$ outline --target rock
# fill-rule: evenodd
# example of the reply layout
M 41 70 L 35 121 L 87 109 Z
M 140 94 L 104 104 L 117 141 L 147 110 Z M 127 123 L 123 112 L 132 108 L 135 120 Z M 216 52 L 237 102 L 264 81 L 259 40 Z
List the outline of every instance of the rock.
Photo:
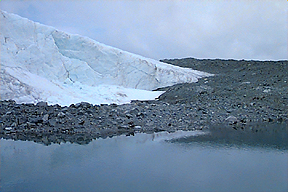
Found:
M 65 113 L 61 112 L 60 111 L 57 115 L 57 117 L 62 118 L 64 118 L 66 116 Z
M 128 113 L 127 112 L 126 116 L 128 119 L 133 118 L 133 115 L 132 115 Z
M 43 122 L 47 122 L 49 117 L 49 114 L 45 114 L 42 118 Z
M 117 107 L 118 105 L 114 103 L 110 104 L 111 107 Z
M 37 127 L 36 123 L 28 122 L 26 124 L 28 128 L 28 129 Z
M 56 120 L 57 119 L 49 119 L 48 122 L 51 127 L 55 127 L 57 123 Z
M 79 119 L 78 122 L 79 125 L 83 125 L 85 122 L 85 120 L 81 119 Z
M 39 102 L 35 105 L 40 107 L 44 107 L 48 106 L 48 103 L 47 102 L 40 101 L 42 102 Z
M 136 113 L 138 114 L 135 116 L 140 117 L 142 118 L 145 117 L 146 113 L 138 112 L 140 113 Z
M 17 125 L 14 121 L 11 125 L 11 127 L 16 127 Z
M 130 129 L 130 126 L 125 125 L 122 125 L 118 126 L 118 129 Z
M 64 107 L 60 110 L 65 113 L 66 112 L 70 109 L 68 107 Z
M 76 114 L 79 115 L 84 115 L 85 111 L 81 110 Z
M 237 119 L 235 116 L 229 116 L 224 120 L 227 121 L 230 123 L 228 124 L 236 124 L 238 120 Z
M 30 118 L 29 122 L 32 123 L 36 123 L 34 124 L 41 123 L 43 122 L 43 119 L 40 117 L 36 117 L 38 118 Z
M 129 121 L 131 122 L 128 122 L 129 127 L 135 127 L 135 125 L 133 121 Z
M 153 126 L 154 124 L 154 122 L 152 121 L 148 122 L 144 125 L 149 126 Z
M 90 108 L 92 105 L 90 103 L 86 102 L 83 102 L 75 104 L 75 107 L 78 108 Z
M 8 113 L 7 111 L 5 115 L 11 115 L 12 113 L 12 111 L 8 111 Z

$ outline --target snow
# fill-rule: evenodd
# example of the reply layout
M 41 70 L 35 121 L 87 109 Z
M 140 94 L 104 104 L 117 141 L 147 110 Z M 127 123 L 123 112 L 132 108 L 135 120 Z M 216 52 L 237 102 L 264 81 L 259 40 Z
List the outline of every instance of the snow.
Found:
M 52 27 L 43 25 L 18 16 L 1 11 L 0 18 L 0 32 L 1 50 L 0 59 L 1 87 L 0 92 L 1 96 L 0 100 L 12 99 L 19 103 L 35 103 L 41 101 L 46 101 L 50 104 L 68 105 L 84 101 L 95 104 L 106 103 L 116 103 L 118 104 L 127 103 L 133 100 L 148 100 L 157 98 L 162 92 L 156 92 L 151 90 L 161 87 L 169 86 L 177 83 L 194 82 L 199 78 L 212 75 L 207 73 L 185 68 L 169 65 L 102 44 L 94 40 L 78 35 L 69 34 L 58 30 Z

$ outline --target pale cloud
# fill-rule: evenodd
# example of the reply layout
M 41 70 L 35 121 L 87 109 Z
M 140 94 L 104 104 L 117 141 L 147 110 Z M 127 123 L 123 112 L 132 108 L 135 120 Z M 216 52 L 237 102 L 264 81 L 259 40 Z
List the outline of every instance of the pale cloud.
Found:
M 155 59 L 192 57 L 201 58 L 220 58 L 273 60 L 288 59 L 287 40 L 287 2 L 279 0 L 263 1 L 224 1 L 226 0 L 212 1 L 207 0 L 201 1 L 148 1 L 84 1 L 68 1 L 64 0 L 60 1 L 9 1 L 2 0 L 0 3 L 0 9 L 5 10 L 44 24 L 53 26 L 61 30 L 90 37 L 100 42 L 131 52 Z

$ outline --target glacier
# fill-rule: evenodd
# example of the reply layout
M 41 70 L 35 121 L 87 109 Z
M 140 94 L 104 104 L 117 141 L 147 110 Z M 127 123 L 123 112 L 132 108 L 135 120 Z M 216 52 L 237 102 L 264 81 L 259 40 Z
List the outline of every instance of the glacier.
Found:
M 45 101 L 50 104 L 71 105 L 69 104 L 85 101 L 95 104 L 106 103 L 116 103 L 118 104 L 127 103 L 133 100 L 148 100 L 156 98 L 164 92 L 158 91 L 151 91 L 157 88 L 169 86 L 180 83 L 188 83 L 195 82 L 200 78 L 213 75 L 205 72 L 180 67 L 167 64 L 124 51 L 116 48 L 105 45 L 89 38 L 79 35 L 66 33 L 53 28 L 1 10 L 0 19 L 0 39 L 1 43 L 0 66 L 1 83 L 0 96 L 1 100 L 13 99 L 18 103 L 35 103 L 41 101 Z

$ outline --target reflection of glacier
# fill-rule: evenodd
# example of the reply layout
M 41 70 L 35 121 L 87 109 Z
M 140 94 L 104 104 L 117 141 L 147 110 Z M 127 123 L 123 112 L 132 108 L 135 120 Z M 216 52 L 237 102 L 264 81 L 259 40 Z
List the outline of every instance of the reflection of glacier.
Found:
M 138 150 L 138 147 L 153 144 L 159 144 L 163 141 L 179 138 L 189 137 L 202 135 L 207 133 L 200 131 L 177 131 L 172 133 L 165 132 L 151 133 L 153 134 L 138 133 L 133 136 L 127 136 L 123 135 L 110 138 L 94 140 L 87 145 L 72 144 L 68 142 L 59 144 L 52 144 L 47 147 L 42 144 L 36 143 L 29 141 L 16 141 L 10 140 L 0 139 L 1 153 L 4 159 L 3 160 L 7 159 L 17 161 L 15 156 L 23 154 L 28 158 L 27 154 L 31 154 L 28 156 L 35 161 L 41 157 L 42 161 L 49 164 L 51 166 L 51 170 L 56 167 L 60 167 L 64 164 L 72 160 L 75 161 L 81 161 L 85 158 L 89 158 L 93 156 L 97 156 L 99 151 L 104 157 L 98 156 L 98 158 L 106 158 L 106 156 L 109 156 L 114 153 L 116 154 L 124 150 L 129 150 L 130 152 L 134 150 Z M 25 169 L 29 170 L 32 168 L 26 166 Z M 33 164 L 34 169 L 35 168 L 36 164 Z M 40 167 L 43 164 L 39 164 Z
M 59 31 L 52 27 L 46 26 L 15 15 L 1 11 L 0 22 L 1 58 L 1 99 L 14 99 L 19 102 L 34 102 L 40 100 L 45 100 L 51 103 L 55 103 L 66 104 L 77 101 L 104 102 L 126 102 L 130 99 L 136 99 L 140 96 L 144 97 L 139 99 L 149 99 L 157 97 L 161 92 L 151 94 L 150 91 L 159 87 L 169 86 L 177 83 L 194 82 L 199 78 L 211 75 L 207 73 L 166 64 L 123 51 L 97 42 L 91 39 L 77 35 L 72 35 Z M 101 87 L 96 92 L 96 87 L 100 85 L 114 85 L 107 87 Z M 135 89 L 142 89 L 142 92 L 135 92 Z M 111 91 L 105 95 L 103 93 Z M 143 90 L 149 90 L 144 93 Z
M 203 145 L 183 143 L 179 144 L 164 142 L 156 142 L 149 140 L 144 143 L 136 143 L 139 138 L 137 133 L 135 137 L 125 137 L 121 140 L 117 137 L 106 139 L 98 139 L 86 145 L 70 144 L 54 144 L 46 146 L 32 142 L 24 141 L 0 140 L 1 152 L 1 191 L 82 191 L 150 191 L 157 187 L 157 191 L 188 191 L 218 191 L 252 191 L 266 191 L 287 191 L 288 166 L 287 161 L 288 151 L 268 150 L 263 149 L 222 147 L 218 145 Z
M 152 141 L 157 142 L 173 140 L 173 139 L 188 138 L 196 136 L 209 134 L 209 132 L 199 131 L 186 131 L 178 130 L 180 131 L 170 132 L 172 133 L 166 132 L 155 132 L 150 134 L 142 133 L 138 133 L 134 136 L 130 136 L 128 137 L 124 135 L 118 136 L 112 139 L 116 142 L 122 142 L 126 143 L 129 142 L 130 144 L 141 143 L 151 142 Z

